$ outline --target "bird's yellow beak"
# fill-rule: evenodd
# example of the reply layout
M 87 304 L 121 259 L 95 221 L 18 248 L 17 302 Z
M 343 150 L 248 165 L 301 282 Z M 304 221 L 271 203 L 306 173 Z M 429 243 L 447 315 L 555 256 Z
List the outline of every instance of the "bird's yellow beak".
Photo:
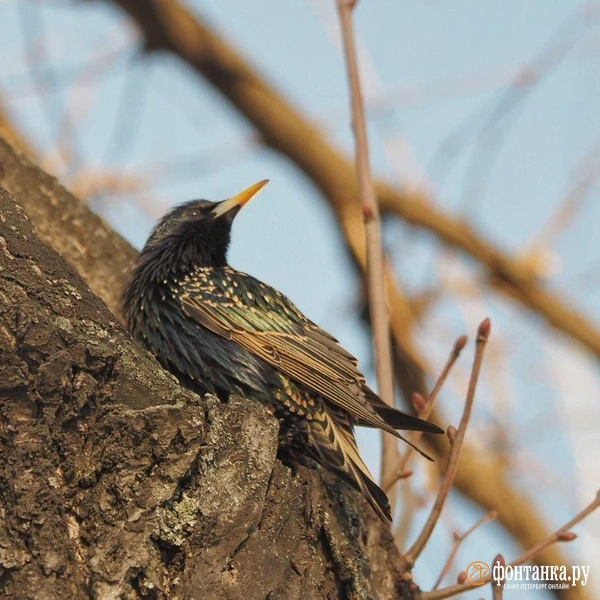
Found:
M 219 217 L 227 213 L 231 210 L 236 208 L 240 209 L 247 204 L 250 200 L 256 196 L 269 181 L 270 180 L 263 180 L 256 183 L 235 196 L 220 203 L 211 211 L 215 218 Z

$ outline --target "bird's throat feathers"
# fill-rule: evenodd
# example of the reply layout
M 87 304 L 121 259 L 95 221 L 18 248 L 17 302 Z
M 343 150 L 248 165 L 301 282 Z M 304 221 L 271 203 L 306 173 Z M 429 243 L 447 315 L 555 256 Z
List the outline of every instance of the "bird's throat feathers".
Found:
M 163 300 L 168 292 L 171 282 L 182 278 L 200 268 L 222 268 L 227 266 L 227 252 L 230 239 L 230 227 L 204 229 L 196 225 L 196 227 L 180 227 L 178 231 L 170 232 L 166 235 L 158 235 L 155 231 L 141 252 L 132 271 L 130 280 L 123 297 L 124 308 L 129 320 L 130 327 L 136 327 L 143 309 L 152 299 Z
M 139 275 L 148 282 L 158 282 L 176 275 L 186 274 L 198 268 L 221 268 L 227 265 L 227 252 L 230 240 L 230 227 L 215 227 L 211 229 L 199 227 L 177 232 L 159 239 L 150 238 L 138 258 L 134 271 L 134 276 Z

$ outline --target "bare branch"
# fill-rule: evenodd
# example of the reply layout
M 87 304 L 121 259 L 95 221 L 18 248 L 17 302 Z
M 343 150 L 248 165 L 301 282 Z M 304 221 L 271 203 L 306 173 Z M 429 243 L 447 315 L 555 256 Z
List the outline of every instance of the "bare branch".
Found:
M 458 551 L 461 545 L 467 537 L 471 535 L 474 531 L 486 523 L 497 519 L 497 515 L 496 511 L 489 511 L 467 530 L 461 534 L 454 532 L 453 536 L 454 540 L 453 547 L 432 589 L 436 590 L 439 586 L 444 578 L 448 573 L 452 565 Z
M 451 449 L 446 467 L 439 491 L 429 516 L 420 534 L 414 544 L 406 553 L 404 558 L 409 565 L 413 565 L 424 549 L 438 521 L 456 474 L 461 449 L 470 417 L 484 352 L 491 328 L 490 319 L 485 319 L 479 326 L 476 342 L 476 351 L 464 409 L 458 429 L 449 426 L 447 433 L 451 443 Z
M 353 30 L 352 13 L 355 3 L 351 0 L 338 0 L 337 4 L 340 18 L 350 88 L 352 109 L 352 122 L 355 139 L 355 156 L 366 243 L 366 273 L 370 314 L 379 395 L 388 405 L 394 406 L 394 387 L 389 318 L 386 299 L 384 261 L 381 238 L 381 226 L 378 206 L 371 174 L 368 139 L 363 100 Z M 398 455 L 397 441 L 389 434 L 382 433 L 383 446 L 381 474 L 382 481 L 388 479 L 397 461 Z
M 504 587 L 503 585 L 504 581 L 502 580 L 499 585 L 492 586 L 492 600 L 503 600 L 503 593 Z M 506 567 L 506 562 L 502 554 L 498 554 L 494 560 L 493 563 L 494 566 L 498 565 L 502 567 Z
M 594 500 L 567 523 L 549 536 L 522 554 L 508 565 L 513 567 L 524 564 L 552 545 L 561 542 L 570 542 L 577 538 L 570 530 L 579 523 L 600 507 L 600 491 L 598 491 Z M 422 600 L 439 600 L 452 597 L 464 592 L 479 588 L 479 586 L 475 587 L 470 583 L 464 582 L 443 589 L 422 593 Z M 481 579 L 484 583 L 489 583 L 492 579 L 492 573 Z M 475 583 L 479 583 L 478 579 Z
M 447 378 L 452 367 L 458 358 L 467 341 L 466 336 L 461 336 L 456 340 L 451 353 L 432 391 L 426 401 L 419 392 L 413 392 L 412 399 L 412 403 L 420 418 L 427 419 L 440 390 Z M 412 473 L 408 468 L 409 461 L 414 452 L 413 446 L 407 446 L 406 450 L 394 468 L 388 475 L 388 479 L 382 479 L 382 488 L 386 491 L 390 490 L 398 480 L 409 477 Z M 411 443 L 417 446 L 422 436 L 422 432 L 415 432 L 409 438 Z
M 424 403 L 421 396 L 415 394 L 413 397 L 413 402 L 420 418 L 426 419 L 429 417 L 435 401 L 453 366 L 467 342 L 466 336 L 461 336 L 456 340 L 450 355 L 432 391 Z M 410 446 L 408 446 L 400 462 L 397 467 L 396 472 L 403 473 L 407 470 L 410 459 L 414 453 L 414 449 Z M 423 433 L 421 432 L 415 432 L 410 439 L 412 444 L 418 445 Z M 418 401 L 423 402 L 421 406 L 417 405 Z M 418 397 L 419 400 L 415 402 Z

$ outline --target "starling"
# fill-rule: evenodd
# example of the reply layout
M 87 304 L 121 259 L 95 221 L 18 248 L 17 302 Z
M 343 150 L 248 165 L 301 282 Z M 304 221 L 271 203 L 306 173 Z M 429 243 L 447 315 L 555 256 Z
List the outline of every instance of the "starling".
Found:
M 212 392 L 224 399 L 234 393 L 257 400 L 267 406 L 280 422 L 280 447 L 295 460 L 311 459 L 339 477 L 361 493 L 384 522 L 392 521 L 388 497 L 376 484 L 359 454 L 353 430 L 354 425 L 380 428 L 404 440 L 396 429 L 441 433 L 441 428 L 388 406 L 367 385 L 354 357 L 342 348 L 334 338 L 311 321 L 282 293 L 249 275 L 232 269 L 226 261 L 233 219 L 242 207 L 254 197 L 268 181 L 261 181 L 235 196 L 222 202 L 194 200 L 176 207 L 159 221 L 138 258 L 123 297 L 124 308 L 130 332 L 156 356 L 158 360 L 186 386 L 200 393 Z

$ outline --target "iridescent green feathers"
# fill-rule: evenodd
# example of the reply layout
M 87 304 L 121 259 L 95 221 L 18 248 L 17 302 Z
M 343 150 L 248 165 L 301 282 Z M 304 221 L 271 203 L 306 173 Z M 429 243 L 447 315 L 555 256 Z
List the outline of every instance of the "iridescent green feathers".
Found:
M 209 391 L 226 398 L 231 392 L 256 398 L 270 408 L 281 422 L 281 443 L 312 459 L 360 491 L 383 520 L 391 520 L 388 498 L 374 481 L 359 454 L 353 431 L 354 425 L 379 428 L 403 439 L 396 429 L 416 430 L 434 433 L 443 431 L 436 426 L 388 406 L 368 387 L 354 357 L 342 348 L 335 339 L 308 319 L 280 292 L 250 276 L 232 269 L 227 265 L 226 256 L 232 220 L 239 209 L 265 185 L 260 183 L 224 202 L 193 201 L 176 208 L 159 222 L 139 257 L 124 295 L 124 307 L 130 331 L 170 370 L 186 385 L 201 393 Z
M 286 399 L 296 413 L 300 413 L 307 421 L 314 458 L 327 469 L 337 474 L 360 491 L 383 519 L 391 519 L 387 497 L 376 484 L 359 454 L 352 428 L 353 423 L 378 428 L 404 439 L 393 427 L 437 433 L 441 430 L 434 425 L 394 409 L 383 403 L 369 387 L 358 369 L 356 359 L 341 347 L 335 339 L 308 319 L 281 293 L 248 275 L 227 267 L 220 269 L 199 269 L 185 276 L 178 286 L 184 312 L 203 327 L 244 348 L 267 363 L 296 384 Z M 305 398 L 320 398 L 316 406 L 310 406 Z
M 283 294 L 250 276 L 226 267 L 221 269 L 199 270 L 185 276 L 179 284 L 180 296 L 184 312 L 205 328 L 238 344 L 286 375 L 315 392 L 334 405 L 346 411 L 354 421 L 363 425 L 382 429 L 394 435 L 401 437 L 378 413 L 377 409 L 384 409 L 395 416 L 395 427 L 437 433 L 439 428 L 427 422 L 392 409 L 385 405 L 367 385 L 357 366 L 357 360 L 342 348 L 334 338 L 306 318 Z

